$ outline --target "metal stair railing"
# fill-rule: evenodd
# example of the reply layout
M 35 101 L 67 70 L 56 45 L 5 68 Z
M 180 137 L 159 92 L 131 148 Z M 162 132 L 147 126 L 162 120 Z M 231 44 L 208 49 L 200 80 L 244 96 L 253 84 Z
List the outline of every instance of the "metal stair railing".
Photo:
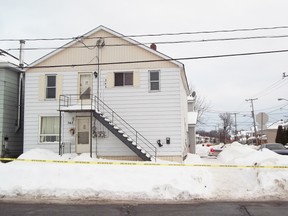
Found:
M 124 134 L 128 135 L 127 139 L 130 138 L 133 142 L 147 153 L 156 160 L 157 154 L 157 147 L 155 146 L 146 138 L 138 131 L 120 116 L 104 102 L 99 98 L 95 95 L 90 95 L 90 99 L 80 99 L 80 94 L 68 94 L 64 95 L 60 95 L 59 100 L 59 110 L 70 109 L 68 108 L 80 110 L 89 109 L 94 111 L 101 115 L 105 118 L 110 121 L 110 123 L 122 130 Z
M 94 100 L 95 100 L 94 104 L 98 104 L 99 105 L 95 107 L 96 112 L 100 113 L 105 117 L 110 120 L 110 122 L 114 125 L 118 127 L 136 143 L 136 145 L 140 147 L 145 151 L 153 158 L 156 160 L 157 154 L 157 147 L 155 146 L 146 138 L 138 131 L 119 115 L 104 102 L 96 96 L 94 96 Z
M 65 111 L 65 108 L 70 109 L 82 110 L 87 109 L 91 109 L 91 110 L 95 109 L 95 103 L 93 95 L 87 95 L 85 96 L 90 96 L 89 99 L 82 99 L 80 98 L 80 94 L 67 94 L 63 95 L 60 95 L 59 98 L 59 110 L 61 110 Z

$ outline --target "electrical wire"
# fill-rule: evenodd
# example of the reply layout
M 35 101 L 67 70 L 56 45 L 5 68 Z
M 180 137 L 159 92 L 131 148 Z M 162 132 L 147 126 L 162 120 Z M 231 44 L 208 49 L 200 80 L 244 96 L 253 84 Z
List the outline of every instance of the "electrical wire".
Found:
M 277 53 L 284 53 L 288 52 L 288 50 L 272 50 L 268 51 L 251 52 L 243 53 L 237 53 L 229 54 L 215 55 L 203 56 L 175 58 L 161 59 L 157 59 L 133 61 L 129 61 L 109 62 L 85 64 L 73 64 L 53 65 L 33 66 L 28 66 L 24 67 L 25 69 L 34 68 L 53 68 L 74 67 L 92 66 L 101 65 L 114 65 L 127 64 L 148 63 L 154 62 L 173 61 L 179 61 L 194 60 L 203 59 L 222 58 L 231 57 L 242 56 L 259 55 Z
M 277 26 L 273 27 L 265 27 L 249 28 L 231 29 L 217 30 L 205 31 L 185 32 L 168 33 L 148 34 L 140 34 L 115 36 L 111 36 L 101 37 L 104 38 L 113 38 L 117 37 L 124 38 L 130 37 L 128 38 L 143 37 L 150 37 L 169 36 L 188 35 L 207 34 L 224 33 L 241 32 L 254 31 L 267 30 L 288 29 L 288 26 Z M 47 41 L 68 40 L 77 40 L 87 38 L 85 39 L 90 39 L 99 38 L 97 37 L 86 37 L 83 35 L 79 35 L 81 36 L 71 37 L 66 37 L 60 38 L 62 37 L 50 38 L 41 38 L 11 39 L 0 39 L 0 41 L 7 42 L 13 42 L 21 40 L 30 41 Z
M 275 35 L 273 36 L 257 36 L 243 37 L 223 38 L 206 39 L 194 40 L 188 40 L 168 41 L 146 42 L 142 43 L 138 42 L 132 43 L 110 44 L 105 44 L 106 47 L 111 47 L 130 46 L 149 45 L 153 43 L 157 44 L 158 45 L 176 44 L 189 43 L 194 43 L 213 42 L 234 41 L 239 40 L 243 40 L 264 39 L 269 39 L 284 38 L 288 38 L 288 35 Z M 82 48 L 86 48 L 91 49 L 89 50 L 95 49 L 96 45 L 87 45 L 83 42 L 81 41 L 77 41 L 82 44 L 84 45 L 82 46 L 73 46 L 73 47 L 66 45 L 59 47 L 40 47 L 24 48 L 22 49 L 27 51 L 40 50 L 52 50 L 65 49 L 70 48 L 68 49 Z M 8 48 L 7 51 L 11 51 L 20 50 L 20 48 Z
M 288 79 L 286 79 L 284 80 L 283 78 L 274 83 L 270 86 L 266 88 L 257 94 L 252 97 L 262 98 L 268 95 L 278 89 L 287 84 Z

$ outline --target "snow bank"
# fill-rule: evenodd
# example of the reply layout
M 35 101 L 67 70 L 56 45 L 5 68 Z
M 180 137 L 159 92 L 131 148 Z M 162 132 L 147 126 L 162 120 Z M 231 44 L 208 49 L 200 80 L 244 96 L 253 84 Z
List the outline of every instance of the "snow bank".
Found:
M 6 176 L 0 180 L 0 197 L 29 197 L 40 198 L 44 197 L 51 198 L 87 199 L 134 200 L 173 200 L 177 201 L 190 200 L 234 200 L 269 199 L 287 199 L 288 185 L 287 181 L 288 177 L 287 169 L 247 168 L 226 168 L 198 166 L 189 166 L 189 164 L 209 164 L 268 165 L 288 165 L 288 157 L 276 154 L 266 149 L 258 151 L 250 147 L 238 143 L 234 143 L 221 152 L 218 159 L 201 158 L 197 155 L 188 154 L 184 163 L 188 166 L 166 166 L 164 161 L 161 162 L 164 166 L 150 166 L 138 165 L 134 166 L 112 165 L 80 164 L 21 162 L 0 163 L 1 176 Z M 61 157 L 49 151 L 41 149 L 35 149 L 23 154 L 19 158 L 36 159 L 73 160 L 84 161 L 102 161 L 102 159 L 90 158 L 88 154 L 77 155 L 73 154 L 65 155 Z

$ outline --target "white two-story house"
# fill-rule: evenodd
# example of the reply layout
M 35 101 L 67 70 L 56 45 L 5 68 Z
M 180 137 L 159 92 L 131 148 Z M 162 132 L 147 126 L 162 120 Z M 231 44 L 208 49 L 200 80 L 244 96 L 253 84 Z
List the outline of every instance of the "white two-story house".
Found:
M 33 63 L 25 71 L 25 112 L 24 135 L 24 151 L 36 148 L 46 148 L 61 154 L 66 152 L 85 153 L 102 158 L 129 160 L 152 160 L 156 158 L 173 161 L 182 161 L 187 154 L 188 146 L 187 98 L 189 91 L 184 65 L 157 51 L 154 43 L 149 47 L 105 27 L 101 26 L 95 29 L 52 52 Z

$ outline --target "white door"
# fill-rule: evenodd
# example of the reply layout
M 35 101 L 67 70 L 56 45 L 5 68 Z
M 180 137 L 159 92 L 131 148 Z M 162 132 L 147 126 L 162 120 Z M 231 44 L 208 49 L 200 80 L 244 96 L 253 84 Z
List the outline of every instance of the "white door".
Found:
M 86 153 L 90 152 L 90 135 L 91 137 L 90 128 L 90 117 L 78 117 L 76 120 L 76 153 Z
M 79 77 L 79 85 L 80 95 L 79 99 L 83 100 L 87 100 L 91 99 L 92 89 L 92 74 L 83 73 L 82 75 L 80 72 Z

